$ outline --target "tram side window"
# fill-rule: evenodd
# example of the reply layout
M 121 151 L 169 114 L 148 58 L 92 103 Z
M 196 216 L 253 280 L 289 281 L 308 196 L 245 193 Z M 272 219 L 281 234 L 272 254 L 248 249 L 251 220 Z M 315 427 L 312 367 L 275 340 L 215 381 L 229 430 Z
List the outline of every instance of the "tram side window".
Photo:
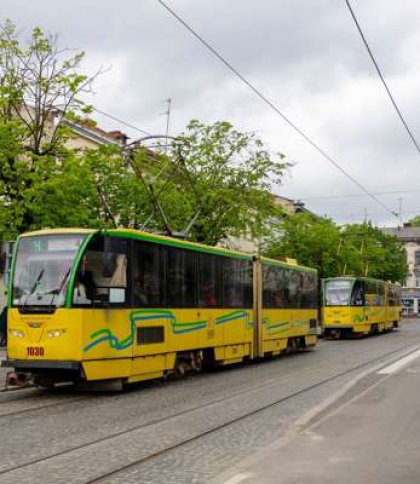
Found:
M 364 297 L 363 282 L 359 280 L 356 280 L 354 284 L 352 290 L 350 306 L 363 306 L 364 302 Z
M 288 291 L 288 296 L 289 302 L 288 306 L 291 308 L 300 308 L 300 296 L 301 278 L 301 274 L 296 270 L 288 270 L 288 285 L 287 283 Z
M 287 308 L 289 305 L 289 299 L 288 276 L 287 269 L 285 268 L 273 266 L 263 265 L 262 269 L 263 281 L 263 307 L 266 308 L 278 309 Z
M 160 245 L 141 241 L 134 241 L 134 248 L 133 273 L 133 302 L 135 307 L 165 307 L 164 294 L 164 280 L 165 282 L 163 250 Z
M 276 308 L 276 284 L 277 268 L 272 266 L 264 265 L 262 267 L 262 277 L 263 295 L 263 299 L 262 303 L 264 308 Z
M 203 253 L 197 253 L 198 263 L 198 305 L 201 307 L 213 307 L 222 306 L 223 286 L 223 265 L 225 261 L 225 258 L 211 254 Z
M 392 285 L 387 285 L 387 296 L 386 301 L 388 306 L 394 306 L 395 304 L 395 296 L 394 289 Z
M 122 306 L 130 305 L 129 282 L 129 277 L 127 277 L 129 269 L 129 256 L 131 244 L 129 240 L 106 237 L 98 237 L 93 240 L 88 248 L 79 268 L 76 278 L 74 296 L 73 302 L 78 305 L 101 304 L 110 304 Z
M 377 305 L 382 306 L 383 306 L 386 304 L 385 297 L 385 284 L 383 283 L 378 282 L 377 285 Z
M 365 284 L 365 302 L 367 306 L 377 306 L 380 300 L 380 298 L 378 292 L 379 288 L 377 283 L 374 281 L 366 281 Z
M 196 254 L 194 251 L 167 247 L 165 248 L 166 256 L 166 290 L 167 306 L 175 308 L 186 307 L 195 307 L 197 304 L 196 289 L 197 285 L 196 268 Z
M 318 302 L 317 298 L 318 296 L 318 281 L 316 273 L 309 272 L 305 272 L 301 274 L 302 288 L 301 286 L 300 308 L 312 309 L 317 308 Z
M 253 308 L 253 265 L 252 261 L 242 261 L 243 271 L 243 275 L 242 279 L 244 286 L 244 295 L 243 308 Z
M 223 307 L 241 308 L 250 307 L 252 306 L 252 262 L 242 260 L 223 257 Z

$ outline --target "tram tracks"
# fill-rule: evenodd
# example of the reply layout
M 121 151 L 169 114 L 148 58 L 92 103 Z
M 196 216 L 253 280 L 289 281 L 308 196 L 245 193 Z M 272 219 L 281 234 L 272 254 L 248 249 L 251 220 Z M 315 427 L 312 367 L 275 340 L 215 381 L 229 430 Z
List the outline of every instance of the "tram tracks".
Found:
M 105 448 L 105 444 L 116 443 L 121 444 L 121 440 L 127 438 L 131 442 L 149 443 L 145 438 L 149 435 L 160 435 L 165 433 L 166 425 L 180 426 L 179 438 L 172 438 L 171 443 L 164 439 L 153 446 L 149 445 L 148 449 L 139 447 L 135 457 L 128 458 L 122 454 L 128 462 L 111 464 L 108 471 L 87 479 L 85 482 L 92 483 L 101 482 L 111 477 L 176 450 L 181 447 L 204 437 L 222 430 L 234 424 L 294 398 L 370 365 L 377 363 L 405 350 L 405 354 L 411 352 L 406 344 L 388 352 L 328 376 L 281 397 L 252 408 L 248 408 L 243 412 L 232 411 L 230 415 L 218 422 L 212 422 L 210 417 L 210 426 L 205 423 L 201 426 L 201 421 L 209 419 L 209 415 L 202 414 L 200 419 L 200 412 L 213 408 L 213 415 L 218 406 L 224 405 L 225 413 L 228 402 L 246 395 L 274 385 L 273 381 L 268 381 L 252 387 L 235 392 L 225 397 L 220 397 L 209 402 L 180 411 L 161 418 L 90 441 L 40 458 L 30 460 L 19 465 L 0 470 L 0 476 L 11 476 L 18 471 L 33 469 L 37 466 L 56 460 L 53 466 L 64 464 L 67 457 L 71 460 L 83 458 L 84 452 L 101 455 Z M 242 404 L 251 399 L 242 399 Z M 279 381 L 274 383 L 280 385 Z

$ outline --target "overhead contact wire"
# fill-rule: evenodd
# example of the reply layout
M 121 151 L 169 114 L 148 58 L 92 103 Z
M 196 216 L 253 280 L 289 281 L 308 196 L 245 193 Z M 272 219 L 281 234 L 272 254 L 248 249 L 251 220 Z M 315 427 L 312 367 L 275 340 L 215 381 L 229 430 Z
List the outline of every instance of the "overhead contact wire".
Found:
M 359 23 L 351 6 L 349 0 L 345 0 L 345 2 L 364 44 L 371 60 L 379 77 L 398 116 L 408 134 L 414 145 L 417 151 L 420 153 L 420 148 L 413 134 L 410 129 L 393 97 L 389 88 L 381 71 L 377 62 L 367 41 Z
M 398 214 L 392 210 L 371 193 L 359 182 L 343 168 L 302 130 L 296 125 L 272 102 L 246 78 L 214 48 L 169 6 L 162 0 L 157 0 L 161 5 L 217 58 L 246 85 L 266 104 L 308 143 L 330 163 L 345 176 L 350 180 L 362 191 L 389 213 L 398 218 Z

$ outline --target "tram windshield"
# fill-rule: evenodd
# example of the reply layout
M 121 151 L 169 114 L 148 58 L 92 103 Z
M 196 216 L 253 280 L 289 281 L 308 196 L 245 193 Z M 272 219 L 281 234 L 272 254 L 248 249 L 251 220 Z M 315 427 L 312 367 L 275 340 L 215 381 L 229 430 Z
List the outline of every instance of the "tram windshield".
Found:
M 44 309 L 48 307 L 53 309 L 64 304 L 72 264 L 74 260 L 85 235 L 77 234 L 68 234 L 64 235 L 55 235 L 22 237 L 18 243 L 12 290 L 12 305 L 20 307 L 22 311 L 28 311 L 35 308 Z
M 346 306 L 350 305 L 350 301 L 351 297 L 353 281 L 351 280 L 330 280 L 325 282 L 324 289 L 324 304 L 327 306 Z

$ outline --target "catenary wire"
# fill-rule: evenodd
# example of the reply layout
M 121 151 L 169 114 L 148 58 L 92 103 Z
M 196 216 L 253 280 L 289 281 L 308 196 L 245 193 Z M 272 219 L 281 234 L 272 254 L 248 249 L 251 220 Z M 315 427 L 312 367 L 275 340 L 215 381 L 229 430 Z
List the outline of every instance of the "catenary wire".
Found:
M 116 121 L 141 133 L 147 135 L 151 135 L 151 133 L 141 129 L 131 124 L 103 111 L 95 107 L 91 108 L 96 112 Z
M 308 201 L 312 200 L 325 199 L 350 198 L 359 198 L 365 196 L 365 195 L 358 194 L 354 193 L 355 194 L 331 195 L 324 195 L 306 196 L 302 196 L 292 197 L 296 200 Z M 420 192 L 420 188 L 416 189 L 402 190 L 389 191 L 377 192 L 373 193 L 373 195 L 378 196 L 390 195 L 401 194 L 416 193 Z
M 419 145 L 410 129 L 393 97 L 389 88 L 369 45 L 362 30 L 360 25 L 350 4 L 349 0 L 345 0 L 345 2 L 364 44 L 369 55 L 369 56 L 373 63 L 377 73 L 398 116 L 408 134 L 414 145 L 417 151 L 420 153 L 420 149 Z
M 308 143 L 331 164 L 358 187 L 362 191 L 389 213 L 398 218 L 398 214 L 392 210 L 371 193 L 359 182 L 343 168 L 323 149 L 316 143 L 301 129 L 296 125 L 272 102 L 246 78 L 230 63 L 198 33 L 170 7 L 162 0 L 156 0 L 201 43 L 233 73 L 237 77 L 245 84 L 266 104 Z

